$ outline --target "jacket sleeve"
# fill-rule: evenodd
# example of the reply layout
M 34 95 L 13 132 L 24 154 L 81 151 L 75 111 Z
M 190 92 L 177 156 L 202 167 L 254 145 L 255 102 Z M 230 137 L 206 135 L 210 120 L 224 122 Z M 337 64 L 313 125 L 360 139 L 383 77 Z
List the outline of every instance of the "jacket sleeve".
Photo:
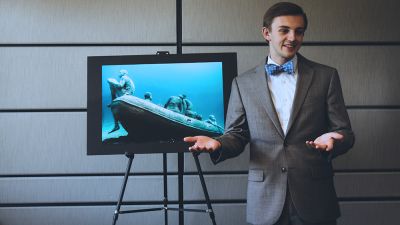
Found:
M 343 135 L 344 139 L 335 143 L 334 148 L 331 152 L 329 158 L 332 159 L 340 155 L 345 153 L 354 145 L 355 137 L 353 132 L 351 126 L 348 114 L 346 110 L 341 87 L 339 76 L 337 71 L 335 70 L 330 82 L 327 98 L 327 111 L 329 123 L 329 128 L 330 132 L 337 132 Z
M 210 154 L 211 159 L 215 164 L 225 160 L 237 156 L 243 152 L 244 148 L 249 140 L 249 132 L 246 115 L 236 78 L 235 78 L 232 83 L 231 93 L 229 101 L 226 120 L 225 131 L 224 135 L 214 138 L 221 143 L 221 148 L 214 152 Z

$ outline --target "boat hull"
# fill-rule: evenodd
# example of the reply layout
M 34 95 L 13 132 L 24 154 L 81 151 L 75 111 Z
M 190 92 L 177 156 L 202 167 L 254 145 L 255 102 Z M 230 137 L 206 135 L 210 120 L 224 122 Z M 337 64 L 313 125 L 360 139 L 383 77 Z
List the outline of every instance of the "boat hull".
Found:
M 182 141 L 183 137 L 190 136 L 203 135 L 212 137 L 222 135 L 223 131 L 221 127 L 209 123 L 205 121 L 201 121 L 169 110 L 148 101 L 129 95 L 125 95 L 114 100 L 111 106 L 114 115 L 128 133 L 128 138 L 133 141 L 138 142 L 158 141 L 163 142 L 169 142 Z

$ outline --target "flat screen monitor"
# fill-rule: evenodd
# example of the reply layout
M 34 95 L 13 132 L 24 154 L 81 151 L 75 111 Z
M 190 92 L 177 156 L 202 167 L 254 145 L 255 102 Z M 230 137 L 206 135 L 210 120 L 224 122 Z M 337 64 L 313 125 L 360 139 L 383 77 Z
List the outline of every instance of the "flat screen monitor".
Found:
M 237 64 L 236 53 L 203 53 L 205 54 L 159 55 L 100 56 L 88 56 L 87 131 L 87 155 L 96 155 L 134 153 L 160 153 L 183 152 L 188 150 L 189 144 L 182 141 L 184 137 L 189 136 L 204 135 L 214 137 L 223 134 L 225 118 L 232 80 L 237 73 Z

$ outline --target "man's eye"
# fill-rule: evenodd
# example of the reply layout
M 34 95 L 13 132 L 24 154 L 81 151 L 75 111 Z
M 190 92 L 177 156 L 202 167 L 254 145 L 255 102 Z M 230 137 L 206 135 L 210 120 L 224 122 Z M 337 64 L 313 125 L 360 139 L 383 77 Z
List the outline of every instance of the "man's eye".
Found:
M 304 30 L 296 30 L 296 34 L 299 35 L 303 35 L 304 34 Z
M 282 33 L 288 33 L 290 31 L 287 29 L 280 29 L 279 32 Z

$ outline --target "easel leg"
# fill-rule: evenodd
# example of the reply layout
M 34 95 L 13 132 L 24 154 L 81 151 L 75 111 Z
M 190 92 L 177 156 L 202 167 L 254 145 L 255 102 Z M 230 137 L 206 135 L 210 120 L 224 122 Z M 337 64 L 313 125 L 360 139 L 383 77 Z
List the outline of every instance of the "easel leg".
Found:
M 179 207 L 178 215 L 179 225 L 184 225 L 184 201 L 183 186 L 183 182 L 184 164 L 184 153 L 178 153 L 178 209 Z
M 214 212 L 212 208 L 209 196 L 205 182 L 203 174 L 198 157 L 198 155 L 201 153 L 193 152 L 192 152 L 196 165 L 201 183 L 203 191 L 205 196 L 206 202 L 208 208 L 208 212 L 212 221 L 213 225 L 216 225 L 215 216 Z
M 163 201 L 164 209 L 165 225 L 168 225 L 168 197 L 167 180 L 167 154 L 165 153 L 163 153 L 163 175 L 164 193 L 164 197 Z
M 122 185 L 121 190 L 115 212 L 114 213 L 113 221 L 113 225 L 115 225 L 119 215 L 122 202 L 125 190 L 131 167 L 134 156 L 135 155 L 131 153 L 127 153 L 125 154 L 129 159 L 128 163 L 124 177 L 124 180 Z

